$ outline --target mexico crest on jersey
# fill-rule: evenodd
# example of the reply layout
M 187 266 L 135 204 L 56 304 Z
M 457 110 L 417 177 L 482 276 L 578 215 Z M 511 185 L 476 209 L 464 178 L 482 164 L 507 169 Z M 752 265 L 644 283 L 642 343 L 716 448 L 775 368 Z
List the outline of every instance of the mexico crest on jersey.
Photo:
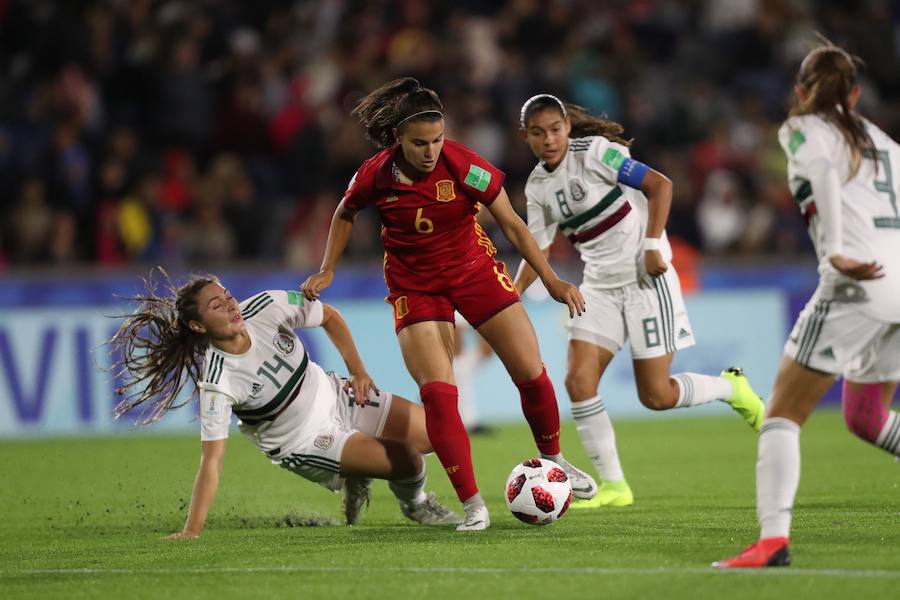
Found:
M 255 382 L 251 384 L 250 397 L 253 398 L 258 398 L 262 389 L 263 385 L 259 382 Z
M 583 200 L 586 195 L 586 190 L 583 184 L 577 179 L 573 179 L 569 181 L 570 194 L 574 201 L 578 202 Z
M 436 182 L 436 200 L 443 202 L 448 202 L 456 198 L 453 180 L 445 179 Z
M 334 441 L 334 435 L 319 435 L 314 441 L 314 445 L 318 448 L 324 450 L 330 448 Z
M 295 348 L 295 338 L 290 334 L 280 330 L 275 336 L 273 342 L 277 350 L 286 356 L 288 356 L 294 352 Z

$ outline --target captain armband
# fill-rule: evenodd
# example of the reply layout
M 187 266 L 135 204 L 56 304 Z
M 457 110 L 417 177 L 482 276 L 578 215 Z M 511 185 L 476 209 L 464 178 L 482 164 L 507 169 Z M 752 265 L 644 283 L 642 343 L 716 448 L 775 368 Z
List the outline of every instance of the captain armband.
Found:
M 617 175 L 617 181 L 635 189 L 640 189 L 645 176 L 649 170 L 648 166 L 627 156 L 618 168 Z

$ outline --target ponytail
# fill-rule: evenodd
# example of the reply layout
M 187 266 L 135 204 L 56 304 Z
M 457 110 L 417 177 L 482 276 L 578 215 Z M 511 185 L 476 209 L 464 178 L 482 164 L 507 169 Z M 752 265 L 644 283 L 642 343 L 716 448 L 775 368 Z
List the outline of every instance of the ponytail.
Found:
M 536 113 L 546 110 L 553 110 L 557 112 L 564 118 L 569 118 L 571 125 L 569 137 L 573 139 L 592 136 L 602 136 L 609 140 L 629 147 L 633 141 L 622 138 L 621 135 L 625 130 L 619 123 L 600 117 L 592 115 L 585 108 L 575 104 L 561 101 L 558 97 L 545 93 L 533 96 L 524 103 L 520 111 L 520 126 L 523 130 L 527 129 L 530 117 Z
M 612 141 L 628 147 L 632 144 L 633 139 L 626 139 L 620 136 L 625 132 L 623 126 L 616 122 L 605 118 L 592 115 L 584 107 L 569 103 L 565 103 L 566 109 L 570 119 L 572 127 L 569 135 L 571 139 L 592 136 L 602 136 Z
M 443 106 L 437 94 L 432 90 L 421 86 L 417 80 L 411 77 L 404 77 L 387 83 L 364 97 L 351 113 L 359 119 L 365 127 L 367 136 L 380 148 L 392 147 L 396 141 L 395 130 L 400 129 L 410 122 L 423 121 L 437 121 L 443 118 Z
M 850 169 L 851 177 L 856 175 L 860 167 L 862 158 L 868 156 L 875 156 L 874 144 L 860 116 L 851 109 L 849 103 L 850 95 L 855 85 L 859 66 L 863 65 L 862 60 L 829 43 L 811 51 L 803 61 L 797 76 L 797 83 L 804 91 L 804 98 L 795 93 L 790 112 L 791 116 L 818 114 L 838 128 L 850 148 L 851 160 Z

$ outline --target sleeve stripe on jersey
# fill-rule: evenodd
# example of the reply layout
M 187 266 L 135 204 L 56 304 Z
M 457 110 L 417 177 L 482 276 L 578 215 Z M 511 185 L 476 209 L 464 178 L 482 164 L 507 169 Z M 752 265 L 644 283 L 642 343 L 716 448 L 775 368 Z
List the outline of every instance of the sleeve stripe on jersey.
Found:
M 795 178 L 796 183 L 800 184 L 793 193 L 793 197 L 798 204 L 800 204 L 805 200 L 812 195 L 812 191 L 811 182 L 804 178 Z
M 571 141 L 569 147 L 572 152 L 586 152 L 590 148 L 591 144 L 591 140 L 587 139 L 580 139 Z
M 248 320 L 257 314 L 274 301 L 275 300 L 266 293 L 265 297 L 255 301 L 252 306 L 248 305 L 248 307 L 242 311 L 242 316 L 244 320 Z
M 243 308 L 241 309 L 242 313 L 246 313 L 251 311 L 255 308 L 261 303 L 268 299 L 271 299 L 271 296 L 266 292 L 262 292 L 245 302 Z
M 623 193 L 621 187 L 616 186 L 601 199 L 595 206 L 581 214 L 561 223 L 560 226 L 565 229 L 573 230 L 599 215 L 617 200 Z
M 205 381 L 208 383 L 218 384 L 224 365 L 224 358 L 220 355 L 216 353 L 213 353 L 207 371 L 207 375 Z
M 269 294 L 266 292 L 261 292 L 256 295 L 251 297 L 243 302 L 242 303 L 243 307 L 242 310 L 245 310 L 262 298 Z

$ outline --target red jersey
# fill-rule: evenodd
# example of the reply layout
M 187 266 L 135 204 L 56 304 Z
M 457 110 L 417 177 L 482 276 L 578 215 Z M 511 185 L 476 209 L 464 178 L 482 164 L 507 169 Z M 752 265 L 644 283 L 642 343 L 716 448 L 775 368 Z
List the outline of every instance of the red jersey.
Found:
M 494 256 L 496 249 L 475 219 L 480 204 L 489 205 L 500 192 L 506 175 L 467 147 L 446 139 L 442 151 L 433 171 L 410 185 L 399 182 L 394 174 L 394 157 L 401 149 L 397 146 L 383 150 L 363 163 L 351 181 L 343 199 L 344 207 L 354 212 L 373 204 L 378 209 L 382 225 L 382 238 L 385 249 L 385 276 L 390 288 L 398 287 L 397 281 L 402 279 L 402 288 L 436 292 L 441 288 L 440 275 L 457 274 L 463 267 Z

